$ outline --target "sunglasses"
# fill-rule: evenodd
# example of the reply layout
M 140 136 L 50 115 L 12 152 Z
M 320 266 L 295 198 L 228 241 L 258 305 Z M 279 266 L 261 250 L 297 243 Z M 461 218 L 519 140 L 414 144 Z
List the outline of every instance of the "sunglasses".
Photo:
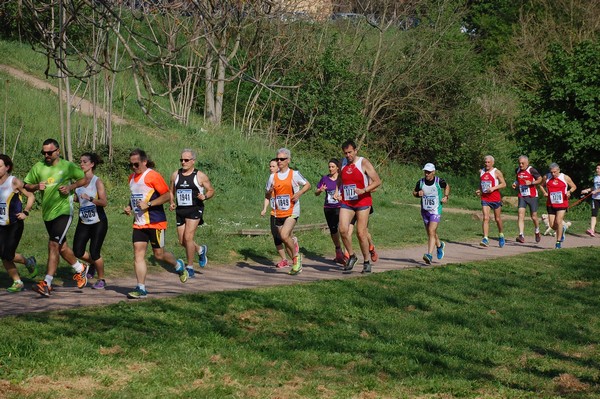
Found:
M 44 155 L 49 156 L 51 155 L 59 149 L 54 149 L 56 150 L 48 151 L 43 151 L 42 149 L 41 154 Z
M 129 163 L 129 167 L 138 168 L 140 164 L 139 162 L 134 162 L 136 163 Z
M 283 162 L 282 161 L 288 160 L 287 159 L 289 158 L 275 158 L 275 160 Z
M 180 161 L 181 162 L 183 163 L 184 162 L 186 163 L 191 161 L 192 160 L 194 159 L 187 159 L 181 158 Z

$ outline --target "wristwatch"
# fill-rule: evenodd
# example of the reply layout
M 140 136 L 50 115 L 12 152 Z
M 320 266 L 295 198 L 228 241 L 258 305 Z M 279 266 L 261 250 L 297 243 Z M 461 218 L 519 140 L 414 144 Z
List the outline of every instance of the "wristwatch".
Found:
M 148 207 L 151 207 L 152 206 L 151 201 L 148 201 L 147 203 Z

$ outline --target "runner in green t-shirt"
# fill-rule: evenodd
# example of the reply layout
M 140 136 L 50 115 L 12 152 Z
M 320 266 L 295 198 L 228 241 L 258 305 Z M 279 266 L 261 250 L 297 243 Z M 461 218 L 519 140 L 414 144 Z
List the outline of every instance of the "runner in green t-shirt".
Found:
M 82 265 L 74 255 L 66 240 L 66 235 L 72 220 L 72 191 L 76 188 L 84 185 L 86 181 L 83 171 L 75 164 L 60 158 L 60 151 L 58 142 L 53 139 L 46 139 L 43 144 L 42 153 L 45 162 L 39 162 L 35 164 L 24 179 L 25 187 L 28 191 L 34 192 L 40 189 L 42 201 L 42 215 L 49 237 L 47 272 L 45 279 L 32 288 L 43 296 L 48 297 L 52 289 L 51 284 L 59 262 L 59 255 L 72 266 L 76 273 L 74 277 L 79 288 L 83 288 L 87 283 L 87 265 Z

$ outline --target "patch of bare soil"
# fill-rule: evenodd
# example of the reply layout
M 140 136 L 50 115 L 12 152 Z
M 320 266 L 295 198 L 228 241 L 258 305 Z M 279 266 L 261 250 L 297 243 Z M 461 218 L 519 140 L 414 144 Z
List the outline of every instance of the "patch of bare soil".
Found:
M 59 92 L 57 87 L 43 80 L 10 66 L 0 64 L 0 70 L 18 79 L 26 82 L 35 88 L 43 90 L 49 90 L 57 95 Z M 103 108 L 97 105 L 96 106 L 91 102 L 83 98 L 77 96 L 73 96 L 72 105 L 75 110 L 87 116 L 94 116 L 94 109 L 97 116 L 101 118 L 105 117 L 106 113 Z M 128 121 L 112 113 L 111 118 L 112 122 L 118 125 L 123 125 L 128 124 Z M 66 103 L 66 93 L 62 92 L 62 98 Z
M 571 393 L 584 392 L 588 390 L 590 385 L 582 382 L 575 376 L 567 373 L 563 373 L 553 379 L 553 382 L 555 386 L 555 390 L 561 394 L 567 394 Z

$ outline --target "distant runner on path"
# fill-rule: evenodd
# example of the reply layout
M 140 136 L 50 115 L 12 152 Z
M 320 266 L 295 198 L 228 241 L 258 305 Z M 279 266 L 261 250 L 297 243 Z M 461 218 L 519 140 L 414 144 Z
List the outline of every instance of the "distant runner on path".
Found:
M 183 284 L 188 280 L 189 275 L 182 259 L 175 259 L 173 254 L 164 250 L 165 243 L 164 238 L 167 225 L 167 220 L 163 204 L 170 201 L 170 192 L 169 187 L 161 175 L 153 169 L 155 163 L 148 158 L 146 152 L 140 149 L 135 149 L 130 154 L 130 166 L 134 172 L 129 176 L 129 185 L 131 193 L 130 202 L 124 209 L 125 214 L 134 216 L 132 239 L 134 254 L 134 268 L 137 280 L 136 288 L 127 294 L 128 298 L 135 299 L 141 299 L 146 298 L 148 293 L 145 284 L 147 272 L 147 266 L 145 258 L 148 242 L 151 244 L 154 256 L 159 261 L 163 261 L 173 266 Z
M 519 166 L 516 170 L 516 181 L 512 184 L 512 188 L 518 190 L 518 222 L 519 234 L 515 241 L 523 244 L 525 240 L 524 230 L 525 232 L 525 216 L 528 205 L 529 206 L 531 218 L 535 228 L 534 234 L 536 243 L 541 242 L 541 236 L 539 226 L 539 220 L 537 215 L 538 205 L 538 195 L 536 186 L 542 182 L 542 177 L 538 171 L 529 165 L 528 156 L 522 155 L 518 158 Z
M 344 270 L 352 270 L 358 259 L 352 247 L 352 231 L 350 227 L 352 219 L 356 216 L 356 231 L 364 261 L 362 273 L 371 273 L 371 261 L 367 231 L 369 215 L 372 205 L 372 199 L 371 192 L 381 185 L 381 181 L 371 162 L 367 158 L 359 157 L 355 142 L 350 139 L 341 145 L 345 156 L 342 165 L 341 175 L 342 183 L 342 203 L 340 211 L 339 228 L 343 243 L 349 254 Z
M 426 264 L 431 264 L 434 250 L 436 250 L 436 256 L 439 261 L 444 257 L 446 244 L 439 239 L 437 232 L 438 225 L 441 220 L 442 210 L 443 204 L 447 203 L 450 192 L 450 187 L 445 180 L 439 177 L 435 176 L 436 170 L 433 163 L 427 163 L 423 168 L 425 177 L 417 181 L 413 194 L 416 198 L 421 198 L 421 214 L 428 237 L 428 252 L 423 255 L 423 259 Z
M 331 238 L 335 247 L 335 256 L 334 260 L 336 263 L 345 264 L 346 261 L 340 238 L 339 229 L 339 217 L 341 204 L 335 195 L 341 190 L 340 163 L 337 159 L 330 159 L 328 163 L 329 174 L 323 176 L 319 182 L 315 191 L 315 195 L 320 196 L 323 192 L 325 195 L 323 208 L 325 218 L 330 231 Z
M 11 175 L 13 167 L 13 163 L 10 157 L 4 154 L 0 154 L 0 257 L 5 268 L 9 276 L 12 280 L 12 284 L 6 291 L 13 293 L 22 291 L 24 288 L 24 284 L 15 265 L 15 261 L 23 260 L 31 268 L 30 273 L 36 272 L 34 258 L 30 258 L 29 264 L 22 255 L 15 253 L 20 242 L 24 228 L 24 221 L 28 216 L 31 209 L 35 201 L 34 195 L 25 189 L 22 181 Z M 27 202 L 24 208 L 19 194 L 26 195 Z
M 292 268 L 289 272 L 290 275 L 296 275 L 302 271 L 302 260 L 299 251 L 299 246 L 294 243 L 293 236 L 293 230 L 300 215 L 300 197 L 310 189 L 311 185 L 298 171 L 290 169 L 289 166 L 291 159 L 291 152 L 285 148 L 281 148 L 277 152 L 278 171 L 270 176 L 266 186 L 266 197 L 274 196 L 275 202 L 275 224 L 278 229 L 282 241 L 286 247 L 288 253 L 293 255 L 293 264 Z
M 283 244 L 278 228 L 275 223 L 275 198 L 272 192 L 265 195 L 263 203 L 263 208 L 261 211 L 261 216 L 265 216 L 267 212 L 268 208 L 270 208 L 270 231 L 277 251 L 280 257 L 280 261 L 276 264 L 276 268 L 284 268 L 292 265 L 287 258 L 286 249 Z M 279 169 L 278 166 L 278 162 L 276 158 L 270 160 L 269 165 L 270 175 L 276 174 Z M 293 237 L 295 248 L 294 252 L 298 252 L 297 237 Z M 291 260 L 293 258 L 293 253 L 289 254 Z
M 45 297 L 50 297 L 52 290 L 52 282 L 58 266 L 60 256 L 71 265 L 76 274 L 72 277 L 77 283 L 78 288 L 83 288 L 87 283 L 87 276 L 88 266 L 80 263 L 67 243 L 66 237 L 73 218 L 73 206 L 72 191 L 86 184 L 84 173 L 78 166 L 71 162 L 60 158 L 60 151 L 59 144 L 56 140 L 49 138 L 43 142 L 41 153 L 44 157 L 44 161 L 37 162 L 31 169 L 24 180 L 25 187 L 29 192 L 41 191 L 42 206 L 42 215 L 49 238 L 47 271 L 44 279 L 34 286 L 33 290 Z
M 592 198 L 591 205 L 591 213 L 590 228 L 585 232 L 592 237 L 595 237 L 595 230 L 597 221 L 598 211 L 600 208 L 600 163 L 595 167 L 596 175 L 593 180 L 593 187 L 585 189 L 580 192 L 587 195 L 587 194 L 591 193 Z
M 196 154 L 192 149 L 183 149 L 180 160 L 181 167 L 171 175 L 170 184 L 170 210 L 176 210 L 176 220 L 178 237 L 180 245 L 184 247 L 186 251 L 187 263 L 186 268 L 190 277 L 194 277 L 193 260 L 197 253 L 200 268 L 205 267 L 207 263 L 207 245 L 197 245 L 194 239 L 198 226 L 204 224 L 204 202 L 214 196 L 214 189 L 207 175 L 195 168 Z
M 482 224 L 483 238 L 479 245 L 485 247 L 489 247 L 489 232 L 490 210 L 493 210 L 499 234 L 499 247 L 504 247 L 505 243 L 505 238 L 503 232 L 503 227 L 501 217 L 501 209 L 502 205 L 500 189 L 505 188 L 506 184 L 502 172 L 494 167 L 495 160 L 493 156 L 489 155 L 484 157 L 484 167 L 480 171 L 480 188 L 476 190 L 476 194 L 481 197 L 482 212 L 483 218 Z
M 547 209 L 550 225 L 556 232 L 556 238 L 555 249 L 560 249 L 565 239 L 565 234 L 566 228 L 563 224 L 564 217 L 568 209 L 570 196 L 576 190 L 576 186 L 573 182 L 570 177 L 561 172 L 558 163 L 553 163 L 549 165 L 550 173 L 545 176 L 542 184 L 546 188 L 544 193 L 547 197 Z

